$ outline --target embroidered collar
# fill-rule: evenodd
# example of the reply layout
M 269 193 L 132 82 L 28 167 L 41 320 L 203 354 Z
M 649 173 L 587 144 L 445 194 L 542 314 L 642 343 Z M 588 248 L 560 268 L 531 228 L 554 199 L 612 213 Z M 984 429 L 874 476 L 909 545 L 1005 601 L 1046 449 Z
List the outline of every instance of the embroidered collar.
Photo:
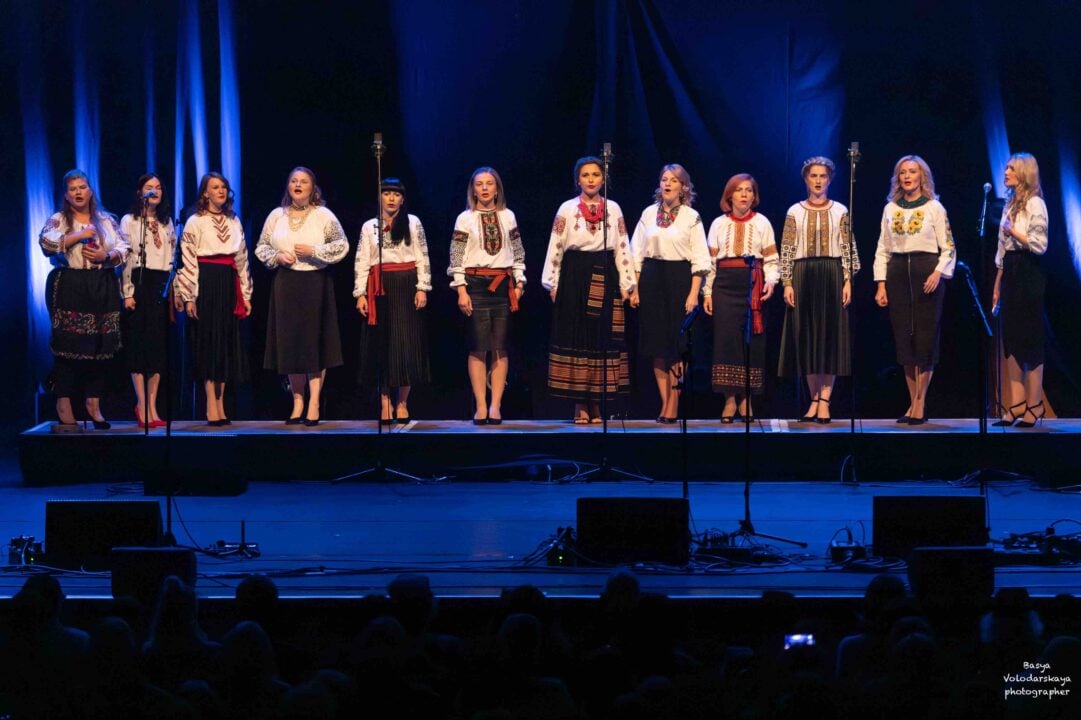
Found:
M 903 209 L 912 209 L 920 207 L 931 201 L 927 196 L 922 196 L 917 199 L 912 201 L 909 201 L 902 197 L 896 200 L 896 204 Z
M 726 215 L 734 222 L 740 223 L 750 221 L 756 214 L 756 212 L 752 210 L 745 215 L 741 217 L 737 217 L 730 212 Z
M 670 211 L 665 211 L 663 203 L 658 203 L 658 207 L 656 221 L 657 227 L 666 228 L 672 225 L 675 220 L 682 205 L 677 205 Z

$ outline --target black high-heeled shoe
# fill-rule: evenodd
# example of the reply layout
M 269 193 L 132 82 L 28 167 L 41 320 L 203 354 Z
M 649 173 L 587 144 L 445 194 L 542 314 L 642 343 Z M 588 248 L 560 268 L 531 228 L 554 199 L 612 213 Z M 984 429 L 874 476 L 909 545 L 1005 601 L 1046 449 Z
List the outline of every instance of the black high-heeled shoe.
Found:
M 821 418 L 816 416 L 813 421 L 818 424 L 829 424 L 833 421 L 831 417 Z M 828 406 L 830 403 L 830 399 L 819 398 L 818 402 L 827 404 Z
M 1008 427 L 1013 425 L 1014 423 L 1023 418 L 1028 408 L 1027 403 L 1021 402 L 1009 407 L 1007 411 L 1010 416 L 1009 421 L 1004 418 L 992 423 L 992 427 Z M 1014 412 L 1014 408 L 1024 407 L 1025 411 L 1019 416 Z M 1042 405 L 1042 400 L 1040 404 Z
M 111 428 L 111 424 L 107 421 L 103 420 L 100 421 L 92 419 L 93 427 L 97 430 L 107 430 Z
M 1044 404 L 1042 400 L 1034 406 L 1028 406 L 1026 403 L 1026 408 L 1021 420 L 1017 423 L 1016 427 L 1021 428 L 1031 428 L 1041 423 L 1044 417 L 1046 411 L 1043 407 Z M 1031 422 L 1023 419 L 1030 415 L 1035 419 Z M 1036 408 L 1040 408 L 1040 413 L 1037 415 L 1035 411 Z
M 797 422 L 817 422 L 817 414 L 814 415 L 805 415 L 797 419 Z M 820 397 L 816 397 L 811 401 L 816 404 L 816 413 L 817 411 L 817 403 L 821 401 Z

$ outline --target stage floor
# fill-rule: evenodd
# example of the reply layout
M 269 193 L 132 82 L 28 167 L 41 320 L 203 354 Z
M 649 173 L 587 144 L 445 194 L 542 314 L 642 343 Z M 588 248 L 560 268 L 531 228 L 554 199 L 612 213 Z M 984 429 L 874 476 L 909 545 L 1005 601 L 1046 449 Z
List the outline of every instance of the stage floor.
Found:
M 854 458 L 860 480 L 957 479 L 979 468 L 998 468 L 1031 476 L 1048 485 L 1075 484 L 1081 420 L 1055 419 L 1033 429 L 991 428 L 981 436 L 975 419 L 934 419 L 916 428 L 888 420 L 860 420 L 854 426 L 841 418 L 828 425 L 774 419 L 745 424 L 723 424 L 715 420 L 689 420 L 685 435 L 679 425 L 661 425 L 649 420 L 612 421 L 605 435 L 600 425 L 575 425 L 567 421 L 505 420 L 501 426 L 476 426 L 468 421 L 414 421 L 381 429 L 373 422 L 330 420 L 313 429 L 276 422 L 238 421 L 226 427 L 209 427 L 204 422 L 176 421 L 168 438 L 163 428 L 150 431 L 146 437 L 134 422 L 115 422 L 111 430 L 68 435 L 52 435 L 49 422 L 40 424 L 19 435 L 19 462 L 26 485 L 133 482 L 160 475 L 166 463 L 183 482 L 211 475 L 223 476 L 223 485 L 262 480 L 330 480 L 382 463 L 421 477 L 448 477 L 460 480 L 559 479 L 573 476 L 584 468 L 606 464 L 659 481 L 741 479 L 745 462 L 754 480 L 837 480 Z
M 177 497 L 173 529 L 180 544 L 203 548 L 220 541 L 239 541 L 241 520 L 245 521 L 247 541 L 259 543 L 259 558 L 222 560 L 200 555 L 198 590 L 203 597 L 231 597 L 240 578 L 249 573 L 270 573 L 286 597 L 354 597 L 383 592 L 388 580 L 399 572 L 429 574 L 435 593 L 445 597 L 497 596 L 502 588 L 530 582 L 554 597 L 597 597 L 610 569 L 549 568 L 542 556 L 530 555 L 549 541 L 559 527 L 574 525 L 578 497 L 681 497 L 682 484 L 661 482 L 333 483 L 328 482 L 253 482 L 243 495 L 232 497 Z M 904 571 L 894 564 L 847 571 L 827 563 L 829 540 L 848 531 L 868 545 L 873 538 L 872 503 L 875 495 L 976 495 L 980 489 L 975 483 L 913 482 L 895 483 L 757 482 L 751 492 L 752 520 L 757 531 L 808 543 L 805 550 L 783 543 L 768 543 L 783 556 L 778 564 L 693 563 L 689 568 L 637 567 L 645 587 L 677 598 L 756 597 L 766 588 L 786 590 L 802 597 L 858 597 L 875 570 Z M 1079 497 L 1043 488 L 1027 480 L 991 481 L 986 487 L 992 539 L 1000 540 L 1008 534 L 1040 531 L 1059 520 L 1058 533 L 1076 532 L 1081 510 Z M 142 496 L 139 484 L 38 487 L 0 485 L 0 532 L 6 538 L 25 534 L 43 538 L 46 501 L 55 499 L 124 500 Z M 694 483 L 689 492 L 693 532 L 736 530 L 743 515 L 743 483 L 726 480 Z M 1014 565 L 996 569 L 996 587 L 1024 586 L 1036 597 L 1081 592 L 1081 569 Z M 60 580 L 69 598 L 109 596 L 108 574 L 67 572 Z M 0 597 L 10 597 L 26 579 L 22 570 L 8 566 L 0 577 Z

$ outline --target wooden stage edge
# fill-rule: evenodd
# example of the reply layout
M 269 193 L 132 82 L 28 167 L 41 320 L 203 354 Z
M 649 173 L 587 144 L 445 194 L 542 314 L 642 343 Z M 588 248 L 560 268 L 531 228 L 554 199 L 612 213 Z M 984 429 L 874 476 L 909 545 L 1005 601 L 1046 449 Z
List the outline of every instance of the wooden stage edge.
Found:
M 1081 447 L 1081 419 L 1054 419 L 1032 429 L 990 428 L 981 436 L 975 419 L 935 419 L 915 428 L 880 419 L 857 421 L 854 433 L 846 418 L 822 425 L 783 420 L 757 420 L 748 429 L 741 423 L 725 425 L 715 420 L 690 420 L 685 435 L 678 425 L 662 425 L 650 420 L 611 421 L 606 436 L 599 425 L 578 426 L 562 420 L 506 420 L 500 426 L 475 426 L 469 421 L 413 421 L 378 431 L 374 422 L 328 420 L 313 428 L 266 421 L 237 421 L 227 427 L 209 427 L 203 422 L 177 421 L 169 437 L 161 428 L 146 434 L 132 422 L 117 422 L 107 431 L 88 430 L 77 434 L 53 434 L 46 422 L 20 433 L 18 447 L 23 483 L 31 486 L 148 481 L 174 477 L 181 494 L 237 494 L 250 481 L 328 481 L 363 472 L 352 479 L 383 480 L 383 473 L 362 471 L 388 466 L 425 479 L 456 480 L 579 480 L 583 472 L 602 465 L 656 480 L 742 481 L 748 472 L 753 480 L 841 480 L 854 459 L 858 480 L 958 479 L 977 471 L 1015 473 L 1055 487 L 1077 483 L 1076 460 Z M 596 472 L 589 479 L 605 480 L 605 472 Z M 628 477 L 619 473 L 607 473 L 608 480 Z

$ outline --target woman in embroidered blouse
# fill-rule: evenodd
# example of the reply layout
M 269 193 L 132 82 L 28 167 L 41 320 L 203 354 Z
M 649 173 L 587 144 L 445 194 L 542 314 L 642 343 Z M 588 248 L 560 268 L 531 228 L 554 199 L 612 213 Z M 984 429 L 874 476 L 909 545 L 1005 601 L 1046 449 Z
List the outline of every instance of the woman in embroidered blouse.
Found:
M 269 304 L 264 368 L 288 376 L 293 408 L 285 424 L 318 426 L 321 412 L 321 393 L 327 368 L 343 365 L 332 277 L 325 268 L 344 259 L 350 248 L 340 222 L 325 205 L 313 171 L 305 167 L 295 167 L 290 174 L 280 206 L 268 215 L 255 250 L 256 257 L 267 267 L 276 270 Z M 307 410 L 304 403 L 306 389 L 309 396 Z
M 880 236 L 874 262 L 874 273 L 877 289 L 875 300 L 880 307 L 888 307 L 895 341 L 897 362 L 903 367 L 910 400 L 909 408 L 896 422 L 918 426 L 926 421 L 925 400 L 939 354 L 940 323 L 945 292 L 945 280 L 953 277 L 956 255 L 946 211 L 937 198 L 931 169 L 920 156 L 908 155 L 898 160 L 894 169 L 888 201 L 883 213 Z
M 836 376 L 850 374 L 850 348 L 847 309 L 851 300 L 851 276 L 860 269 L 859 258 L 850 232 L 848 212 L 845 206 L 829 199 L 828 190 L 835 171 L 835 164 L 826 157 L 814 156 L 804 162 L 801 172 L 808 194 L 807 200 L 790 206 L 786 217 L 781 246 L 781 280 L 784 285 L 784 298 L 787 305 L 779 366 L 781 375 L 797 374 L 806 377 L 811 399 L 809 410 L 798 421 L 826 424 L 831 421 L 830 402 Z
M 96 429 L 108 429 L 110 425 L 101 414 L 100 398 L 105 387 L 106 361 L 114 357 L 121 344 L 120 321 L 120 297 L 114 269 L 125 261 L 129 246 L 114 217 L 99 206 L 86 174 L 79 170 L 71 170 L 62 179 L 63 207 L 48 219 L 39 236 L 39 246 L 54 266 L 46 283 L 47 303 L 52 323 L 50 346 L 55 358 L 51 378 L 57 398 L 56 407 L 59 423 L 52 427 L 53 432 L 79 432 L 71 405 L 72 394 L 84 394 L 86 409 Z
M 194 378 L 204 384 L 207 424 L 216 427 L 231 424 L 224 409 L 224 393 L 228 382 L 239 382 L 246 377 L 246 358 L 240 337 L 239 320 L 250 316 L 252 287 L 247 249 L 242 225 L 232 208 L 233 194 L 226 178 L 217 172 L 209 172 L 201 178 L 196 204 L 197 212 L 184 224 L 181 242 L 183 264 L 176 281 L 176 291 L 182 301 L 190 321 L 193 352 Z
M 554 306 L 549 355 L 548 384 L 550 395 L 575 400 L 573 423 L 578 424 L 601 423 L 600 399 L 606 388 L 609 400 L 630 390 L 628 357 L 624 337 L 624 303 L 635 286 L 634 267 L 624 218 L 618 203 L 600 197 L 605 182 L 601 160 L 591 155 L 578 159 L 573 176 L 581 194 L 562 204 L 556 214 L 542 275 L 542 285 L 548 290 Z M 608 301 L 603 300 L 607 289 Z
M 509 314 L 516 311 L 525 286 L 524 249 L 515 216 L 507 207 L 501 177 L 492 167 L 481 167 L 473 172 L 467 190 L 467 208 L 456 220 L 450 251 L 448 275 L 452 277 L 451 287 L 457 291 L 459 309 L 468 319 L 468 372 L 475 402 L 474 425 L 502 424 L 501 403 L 508 373 L 507 342 Z M 491 400 L 487 401 L 486 391 L 487 355 L 491 352 Z
M 726 395 L 721 422 L 732 423 L 738 411 L 745 419 L 753 420 L 753 411 L 746 395 L 746 367 L 750 366 L 750 392 L 760 394 L 763 388 L 765 353 L 764 303 L 772 297 L 779 275 L 778 255 L 772 227 L 768 220 L 754 211 L 760 201 L 758 185 L 753 176 L 742 172 L 727 180 L 720 204 L 725 214 L 712 223 L 706 240 L 713 262 L 703 288 L 705 312 L 713 317 L 713 349 L 712 390 Z M 745 357 L 748 308 L 751 320 L 750 354 L 749 363 Z M 753 271 L 748 261 L 754 259 Z
M 355 260 L 355 284 L 353 292 L 358 312 L 367 319 L 363 329 L 360 382 L 380 387 L 380 423 L 387 425 L 393 423 L 406 424 L 412 419 L 407 403 L 412 386 L 430 381 L 428 339 L 424 312 L 431 287 L 431 272 L 426 237 L 419 218 L 406 212 L 406 188 L 398 178 L 385 178 L 381 187 L 383 230 L 377 233 L 379 218 L 374 218 L 363 225 Z M 381 378 L 376 375 L 376 368 L 381 368 Z
M 1044 322 L 1044 299 L 1046 279 L 1039 260 L 1048 248 L 1048 213 L 1042 192 L 1037 161 L 1030 153 L 1015 153 L 1009 159 L 1003 175 L 1007 189 L 1006 202 L 1001 220 L 995 261 L 998 268 L 993 293 L 993 304 L 1000 309 L 1003 352 L 1010 399 L 1020 401 L 1006 409 L 997 426 L 1033 427 L 1043 418 Z
M 135 188 L 131 211 L 121 219 L 121 230 L 131 243 L 132 249 L 122 271 L 121 293 L 126 314 L 124 324 L 125 360 L 137 398 L 134 411 L 139 427 L 160 427 L 166 424 L 159 416 L 156 405 L 161 376 L 165 368 L 170 305 L 162 296 L 174 260 L 177 240 L 169 205 L 160 177 L 153 172 L 140 177 Z
M 637 286 L 629 299 L 633 307 L 639 307 L 639 354 L 650 358 L 662 406 L 656 422 L 671 424 L 677 423 L 679 400 L 678 381 L 684 370 L 681 358 L 687 343 L 679 330 L 684 317 L 695 309 L 703 279 L 709 272 L 710 260 L 701 216 L 691 207 L 696 196 L 693 184 L 686 170 L 680 164 L 670 164 L 663 167 L 654 197 L 655 203 L 643 210 L 632 239 Z

